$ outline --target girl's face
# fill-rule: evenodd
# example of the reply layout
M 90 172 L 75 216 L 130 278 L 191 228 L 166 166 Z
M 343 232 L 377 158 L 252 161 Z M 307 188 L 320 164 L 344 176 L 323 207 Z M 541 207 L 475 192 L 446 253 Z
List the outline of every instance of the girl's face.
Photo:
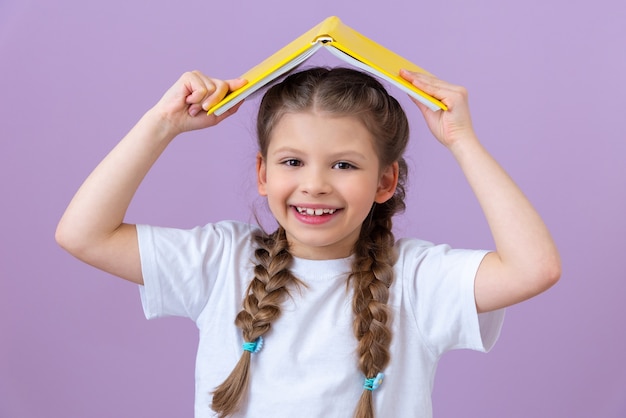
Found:
M 371 134 L 356 117 L 336 117 L 314 112 L 285 114 L 273 130 L 265 160 L 259 155 L 257 162 L 258 188 L 260 194 L 267 197 L 270 209 L 280 225 L 285 229 L 293 256 L 312 259 L 335 259 L 349 256 L 359 235 L 360 229 L 374 202 L 382 203 L 392 197 L 397 183 L 397 164 L 381 169 Z

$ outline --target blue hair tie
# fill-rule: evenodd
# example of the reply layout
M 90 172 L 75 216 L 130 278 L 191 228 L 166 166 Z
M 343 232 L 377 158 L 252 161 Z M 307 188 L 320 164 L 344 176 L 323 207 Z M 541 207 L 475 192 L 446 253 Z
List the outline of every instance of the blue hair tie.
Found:
M 365 379 L 364 388 L 366 390 L 372 391 L 378 388 L 382 383 L 384 379 L 384 375 L 381 371 L 380 373 L 378 373 L 376 377 L 372 378 L 367 378 Z
M 261 349 L 263 345 L 263 340 L 262 336 L 259 336 L 255 341 L 251 342 L 244 342 L 242 346 L 243 350 L 248 351 L 252 353 L 258 353 Z

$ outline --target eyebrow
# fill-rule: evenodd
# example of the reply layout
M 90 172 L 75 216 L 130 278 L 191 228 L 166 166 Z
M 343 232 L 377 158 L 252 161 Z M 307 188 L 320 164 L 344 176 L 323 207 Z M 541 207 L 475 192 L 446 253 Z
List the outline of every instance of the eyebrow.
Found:
M 350 159 L 367 160 L 367 157 L 363 154 L 357 151 L 351 150 L 344 150 L 346 151 L 341 151 L 330 154 L 330 159 L 335 160 Z M 290 154 L 299 155 L 305 153 L 301 150 L 287 146 L 274 150 L 273 154 Z

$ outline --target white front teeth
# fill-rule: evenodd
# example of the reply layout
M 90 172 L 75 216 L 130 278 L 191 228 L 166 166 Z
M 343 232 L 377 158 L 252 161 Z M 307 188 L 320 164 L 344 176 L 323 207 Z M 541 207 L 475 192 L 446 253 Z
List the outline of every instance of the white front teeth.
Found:
M 336 209 L 317 209 L 301 207 L 296 207 L 297 211 L 301 214 L 305 214 L 311 216 L 319 216 L 325 214 L 332 214 L 336 212 Z

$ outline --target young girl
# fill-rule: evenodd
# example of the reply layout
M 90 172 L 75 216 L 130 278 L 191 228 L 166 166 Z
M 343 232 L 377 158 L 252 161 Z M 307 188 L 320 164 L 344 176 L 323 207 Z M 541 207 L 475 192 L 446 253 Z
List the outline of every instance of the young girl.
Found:
M 79 259 L 139 285 L 146 317 L 181 315 L 195 320 L 200 334 L 196 370 L 195 417 L 431 417 L 431 392 L 437 361 L 446 350 L 461 348 L 487 351 L 497 339 L 505 307 L 535 296 L 555 283 L 561 274 L 558 252 L 542 220 L 518 188 L 480 144 L 472 129 L 465 90 L 427 75 L 402 71 L 402 77 L 449 106 L 447 111 L 433 112 L 416 102 L 433 134 L 456 158 L 485 213 L 496 244 L 496 251 L 455 250 L 416 239 L 393 239 L 392 216 L 404 208 L 404 187 L 407 171 L 403 156 L 409 135 L 407 117 L 396 100 L 372 77 L 351 69 L 315 68 L 293 74 L 269 89 L 261 102 L 257 124 L 258 143 L 257 183 L 280 227 L 269 235 L 256 226 L 227 221 L 187 230 L 125 224 L 122 220 L 134 194 L 148 170 L 171 141 L 182 132 L 216 125 L 238 109 L 218 117 L 204 111 L 246 82 L 238 79 L 222 81 L 194 72 L 184 74 L 89 176 L 70 204 L 58 226 L 56 241 Z

